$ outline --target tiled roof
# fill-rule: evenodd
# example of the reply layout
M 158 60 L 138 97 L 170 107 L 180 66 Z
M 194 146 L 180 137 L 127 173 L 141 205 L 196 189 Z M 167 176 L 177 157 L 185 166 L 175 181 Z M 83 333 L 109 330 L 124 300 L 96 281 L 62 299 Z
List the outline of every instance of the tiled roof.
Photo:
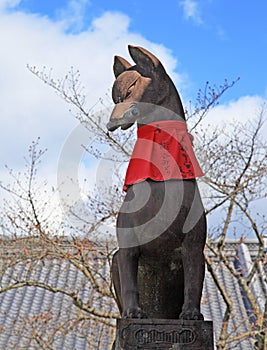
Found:
M 112 328 L 98 325 L 93 318 L 89 318 L 87 314 L 74 305 L 70 297 L 61 293 L 55 293 L 36 286 L 26 286 L 8 290 L 0 295 L 0 349 L 6 350 L 13 349 L 24 350 L 42 349 L 65 350 L 91 350 L 96 349 L 105 350 L 109 349 L 112 335 Z M 75 291 L 79 291 L 79 297 L 85 302 L 92 303 L 97 307 L 101 309 L 102 300 L 98 300 L 80 270 L 74 267 L 67 259 L 45 258 L 38 262 L 34 267 L 27 261 L 11 266 L 0 279 L 0 289 L 5 287 L 17 280 L 23 280 L 26 275 L 28 280 L 32 281 L 36 280 L 40 283 L 46 283 L 56 289 Z M 109 312 L 114 308 L 114 304 L 109 303 Z M 83 319 L 77 323 L 77 318 Z M 98 344 L 101 337 L 101 345 Z M 107 303 L 104 308 L 107 309 Z
M 113 328 L 106 326 L 99 328 L 93 319 L 88 319 L 87 315 L 74 305 L 70 297 L 61 293 L 54 293 L 36 286 L 25 286 L 20 288 L 8 290 L 0 295 L 0 349 L 7 350 L 11 349 L 26 350 L 40 349 L 69 350 L 90 350 L 94 349 L 109 350 Z M 63 289 L 68 284 L 68 289 L 79 290 L 79 296 L 83 298 L 84 302 L 92 302 L 99 307 L 103 301 L 94 299 L 94 294 L 85 279 L 84 275 L 66 260 L 46 258 L 40 261 L 33 267 L 25 262 L 14 265 L 7 270 L 0 280 L 0 287 L 5 287 L 13 280 L 27 276 L 31 280 L 35 279 L 41 282 L 47 282 L 55 288 Z M 244 302 L 238 282 L 225 267 L 222 263 L 215 261 L 215 270 L 220 281 L 231 297 L 234 309 L 228 332 L 239 334 L 250 330 Z M 215 338 L 218 339 L 225 310 L 225 305 L 219 291 L 216 287 L 211 274 L 207 271 L 204 285 L 202 303 L 202 311 L 206 320 L 213 320 L 214 326 Z M 245 256 L 245 260 L 239 259 L 242 264 L 249 262 L 249 258 L 254 260 L 259 246 L 253 241 L 239 245 L 237 250 L 237 242 L 228 242 L 229 255 L 233 256 L 237 253 L 240 257 Z M 263 269 L 256 274 L 252 284 L 260 303 L 264 303 L 267 288 Z M 233 343 L 226 349 L 245 350 L 253 350 L 253 339 Z M 75 322 L 77 316 L 85 319 L 79 323 Z M 111 312 L 115 305 L 109 302 Z M 8 253 L 2 258 L 9 259 Z M 101 344 L 97 343 L 101 336 Z
M 218 264 L 216 271 L 220 281 L 224 285 L 227 292 L 231 295 L 234 307 L 233 313 L 234 315 L 229 324 L 230 330 L 234 334 L 238 334 L 246 332 L 250 329 L 249 325 L 247 322 L 246 311 L 244 306 L 240 289 L 237 281 L 232 277 L 230 273 L 222 264 Z M 201 307 L 205 320 L 213 320 L 213 326 L 215 334 L 215 339 L 219 338 L 221 327 L 221 322 L 223 319 L 226 307 L 221 295 L 219 291 L 216 287 L 210 274 L 206 271 L 206 275 L 203 292 L 202 305 Z M 244 341 L 239 345 L 236 343 L 232 344 L 231 350 L 232 349 L 248 350 L 253 349 L 253 341 Z
M 220 282 L 225 289 L 233 304 L 233 310 L 231 314 L 231 318 L 229 324 L 228 333 L 233 337 L 252 330 L 251 324 L 247 315 L 249 311 L 249 306 L 247 301 L 243 294 L 238 282 L 222 262 L 214 260 L 214 266 L 217 276 Z M 226 308 L 226 306 L 220 293 L 216 286 L 210 273 L 206 271 L 205 281 L 203 290 L 202 305 L 202 311 L 206 320 L 213 320 L 213 324 L 215 335 L 215 339 L 219 338 L 222 322 Z M 248 273 L 253 261 L 257 257 L 259 246 L 256 240 L 247 241 L 246 243 L 241 243 L 234 241 L 228 241 L 226 247 L 227 255 L 235 268 L 241 269 L 243 276 Z M 266 292 L 267 288 L 266 277 L 263 266 L 259 263 L 257 272 L 252 280 L 250 287 L 260 306 L 263 312 L 266 300 Z M 227 345 L 227 349 L 244 350 L 253 350 L 255 339 L 251 339 L 245 338 Z

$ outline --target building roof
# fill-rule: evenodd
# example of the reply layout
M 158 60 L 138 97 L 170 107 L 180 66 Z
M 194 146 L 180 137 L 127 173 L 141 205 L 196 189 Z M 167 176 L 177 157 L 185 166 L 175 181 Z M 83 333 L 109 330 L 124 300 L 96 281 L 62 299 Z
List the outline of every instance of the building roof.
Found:
M 86 350 L 96 349 L 105 350 L 109 349 L 112 335 L 112 327 L 103 325 L 102 327 L 73 304 L 70 297 L 62 293 L 55 293 L 37 286 L 32 285 L 7 290 L 0 294 L 0 349 L 27 349 Z M 77 269 L 67 260 L 56 258 L 46 258 L 41 260 L 34 266 L 25 261 L 10 266 L 0 278 L 0 288 L 5 288 L 11 283 L 16 283 L 16 279 L 22 278 L 26 276 L 31 280 L 36 280 L 41 283 L 49 282 L 54 288 L 63 289 L 67 286 L 68 290 L 79 290 L 79 295 L 85 302 L 97 304 L 101 307 L 101 303 L 105 302 L 104 308 L 114 309 L 114 303 L 101 300 L 94 299 L 94 294 L 81 271 Z M 237 280 L 231 274 L 221 262 L 214 260 L 214 267 L 220 281 L 231 297 L 234 308 L 228 331 L 235 335 L 251 330 L 247 315 L 248 309 Z M 226 307 L 222 297 L 209 271 L 206 272 L 202 301 L 202 311 L 206 320 L 213 320 L 215 339 L 219 338 L 221 326 Z M 258 245 L 256 241 L 249 241 L 239 244 L 235 241 L 229 241 L 226 247 L 234 264 L 234 257 L 238 256 L 243 269 L 248 271 L 250 262 L 256 258 L 258 250 Z M 264 305 L 267 291 L 266 278 L 264 270 L 259 268 L 255 277 L 252 282 L 253 293 L 257 296 L 259 304 Z M 253 339 L 248 339 L 229 344 L 228 349 L 253 350 Z M 8 248 L 7 241 L 2 246 L 0 265 L 16 253 L 16 249 Z M 107 274 L 106 265 L 102 262 L 103 273 Z M 76 322 L 77 317 L 82 321 Z M 101 337 L 101 344 L 97 343 Z
M 231 314 L 231 318 L 229 324 L 228 333 L 233 337 L 252 330 L 252 325 L 255 320 L 248 316 L 251 311 L 249 304 L 244 295 L 238 281 L 231 273 L 222 262 L 217 261 L 214 259 L 214 267 L 219 281 L 225 289 L 233 305 L 233 310 Z M 215 339 L 219 339 L 222 323 L 226 309 L 226 305 L 221 294 L 215 284 L 211 274 L 207 270 L 206 272 L 202 300 L 202 312 L 206 320 L 212 320 L 215 334 Z M 229 258 L 235 268 L 241 271 L 243 276 L 248 275 L 252 266 L 252 262 L 258 257 L 259 245 L 257 240 L 248 240 L 245 242 L 234 240 L 228 240 L 225 249 L 225 253 Z M 267 292 L 266 273 L 260 261 L 257 266 L 257 270 L 254 277 L 251 282 L 250 287 L 263 313 L 264 310 Z M 253 350 L 255 340 L 251 337 L 234 342 L 228 345 L 227 349 Z

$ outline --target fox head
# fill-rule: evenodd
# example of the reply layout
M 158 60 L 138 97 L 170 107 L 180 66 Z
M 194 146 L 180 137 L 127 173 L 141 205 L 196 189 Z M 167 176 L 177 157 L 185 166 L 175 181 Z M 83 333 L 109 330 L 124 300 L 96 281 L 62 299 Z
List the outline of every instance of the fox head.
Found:
M 143 48 L 129 45 L 129 53 L 136 65 L 132 65 L 126 60 L 119 56 L 115 56 L 113 68 L 114 74 L 116 79 L 112 89 L 112 96 L 115 106 L 113 110 L 107 127 L 110 132 L 120 127 L 125 130 L 137 122 L 141 119 L 144 124 L 144 117 L 152 113 L 154 107 L 159 106 L 163 107 L 173 112 L 173 115 L 177 114 L 181 118 L 185 119 L 183 107 L 178 93 L 171 79 L 166 72 L 161 62 L 150 52 Z M 163 120 L 171 117 L 157 116 Z

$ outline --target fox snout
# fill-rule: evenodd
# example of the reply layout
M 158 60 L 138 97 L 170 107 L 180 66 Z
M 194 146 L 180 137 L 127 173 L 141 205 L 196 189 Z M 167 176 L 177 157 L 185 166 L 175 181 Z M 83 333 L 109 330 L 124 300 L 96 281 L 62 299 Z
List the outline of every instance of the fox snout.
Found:
M 113 131 L 120 127 L 124 130 L 132 126 L 139 116 L 140 112 L 136 105 L 132 103 L 126 103 L 122 102 L 115 105 L 111 115 L 110 120 L 107 125 L 107 129 L 110 131 Z

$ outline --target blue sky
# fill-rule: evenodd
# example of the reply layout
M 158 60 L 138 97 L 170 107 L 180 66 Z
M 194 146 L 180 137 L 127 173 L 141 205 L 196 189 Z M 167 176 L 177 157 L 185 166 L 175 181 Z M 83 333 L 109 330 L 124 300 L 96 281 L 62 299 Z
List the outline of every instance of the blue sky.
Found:
M 177 59 L 179 73 L 188 76 L 189 80 L 186 93 L 191 94 L 204 84 L 206 80 L 219 84 L 226 78 L 230 81 L 240 76 L 241 80 L 222 100 L 233 99 L 243 95 L 251 94 L 266 95 L 267 83 L 266 63 L 267 59 L 267 23 L 266 19 L 267 9 L 267 2 L 263 0 L 252 1 L 248 0 L 172 0 L 164 2 L 160 1 L 134 1 L 130 2 L 122 1 L 95 0 L 87 1 L 72 1 L 64 0 L 52 1 L 22 0 L 19 5 L 18 9 L 47 16 L 54 20 L 56 20 L 72 11 L 80 11 L 80 23 L 72 23 L 68 30 L 77 34 L 90 28 L 91 21 L 103 15 L 106 11 L 119 12 L 127 15 L 130 20 L 129 31 L 140 34 L 148 40 L 163 45 L 172 51 L 172 55 Z
M 206 81 L 220 85 L 226 77 L 230 82 L 240 76 L 240 81 L 224 95 L 219 106 L 209 114 L 207 121 L 212 127 L 231 122 L 239 123 L 255 117 L 262 105 L 267 103 L 267 76 L 266 72 L 267 52 L 267 2 L 263 0 L 187 0 L 149 1 L 89 0 L 0 0 L 0 43 L 1 47 L 0 66 L 0 179 L 8 182 L 8 175 L 4 167 L 5 163 L 19 172 L 24 170 L 24 156 L 30 143 L 40 137 L 41 146 L 48 149 L 40 169 L 41 176 L 48 180 L 49 185 L 57 186 L 58 161 L 77 130 L 78 121 L 69 112 L 70 106 L 60 99 L 53 90 L 32 75 L 26 67 L 28 64 L 42 70 L 45 65 L 47 73 L 52 68 L 52 74 L 55 79 L 62 79 L 72 66 L 80 70 L 82 83 L 85 87 L 88 110 L 109 93 L 114 79 L 112 70 L 113 56 L 118 54 L 130 60 L 127 50 L 127 44 L 143 46 L 159 57 L 178 88 L 185 105 L 196 97 L 198 89 L 203 87 Z M 75 161 L 82 178 L 95 179 L 98 165 L 79 159 Z M 267 139 L 267 130 L 265 126 L 265 139 Z

